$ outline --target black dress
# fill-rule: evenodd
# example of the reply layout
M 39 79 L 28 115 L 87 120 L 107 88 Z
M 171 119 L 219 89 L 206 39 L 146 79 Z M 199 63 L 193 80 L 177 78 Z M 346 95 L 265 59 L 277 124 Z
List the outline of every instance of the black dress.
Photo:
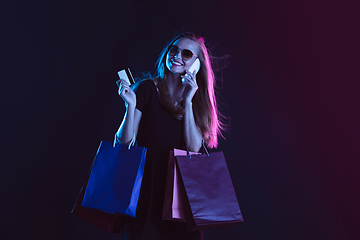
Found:
M 159 97 L 155 83 L 151 80 L 144 80 L 136 90 L 137 102 L 136 108 L 142 112 L 137 138 L 137 144 L 147 148 L 147 152 L 143 180 L 135 219 L 129 219 L 124 227 L 123 240 L 202 240 L 202 231 L 188 231 L 186 223 L 182 223 L 162 220 L 162 210 L 164 197 L 164 193 L 168 164 L 169 150 L 176 148 L 181 149 L 185 149 L 185 144 L 183 134 L 183 121 L 175 119 L 168 110 L 160 104 Z

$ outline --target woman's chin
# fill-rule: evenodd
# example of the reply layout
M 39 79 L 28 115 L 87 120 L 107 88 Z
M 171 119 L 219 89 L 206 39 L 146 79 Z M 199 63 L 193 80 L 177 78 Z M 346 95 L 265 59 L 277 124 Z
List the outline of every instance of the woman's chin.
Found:
M 174 74 L 184 74 L 186 72 L 183 67 L 173 66 L 168 69 L 169 71 L 170 72 Z

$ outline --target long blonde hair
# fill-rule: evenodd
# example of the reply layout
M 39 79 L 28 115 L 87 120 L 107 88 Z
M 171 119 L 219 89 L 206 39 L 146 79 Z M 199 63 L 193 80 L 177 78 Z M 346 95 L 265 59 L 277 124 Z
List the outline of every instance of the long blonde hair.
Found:
M 190 32 L 185 32 L 177 35 L 173 40 L 168 43 L 161 53 L 157 61 L 157 67 L 156 74 L 159 79 L 164 79 L 166 75 L 169 71 L 166 66 L 166 57 L 170 48 L 174 43 L 176 41 L 181 38 L 187 38 L 196 42 L 200 48 L 200 53 L 198 57 L 200 61 L 201 65 L 200 71 L 198 72 L 196 76 L 198 88 L 192 100 L 195 122 L 200 129 L 203 138 L 208 147 L 212 148 L 218 146 L 218 135 L 221 135 L 221 130 L 223 129 L 223 125 L 218 116 L 222 116 L 217 109 L 217 104 L 215 94 L 215 78 L 211 63 L 211 55 L 205 45 L 205 41 L 202 37 Z

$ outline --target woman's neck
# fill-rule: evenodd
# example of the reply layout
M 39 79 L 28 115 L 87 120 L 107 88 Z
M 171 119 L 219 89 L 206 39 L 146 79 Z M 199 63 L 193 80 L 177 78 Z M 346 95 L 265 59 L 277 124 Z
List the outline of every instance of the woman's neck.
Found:
M 184 92 L 184 86 L 181 81 L 181 75 L 183 74 L 175 74 L 171 72 L 168 72 L 166 75 L 166 83 L 168 87 L 170 95 L 175 98 L 176 101 L 179 102 L 182 100 L 183 90 Z

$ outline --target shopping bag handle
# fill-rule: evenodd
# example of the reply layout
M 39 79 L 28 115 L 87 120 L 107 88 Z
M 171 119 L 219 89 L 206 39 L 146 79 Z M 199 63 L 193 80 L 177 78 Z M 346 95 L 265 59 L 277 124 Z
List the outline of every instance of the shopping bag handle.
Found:
M 204 140 L 202 140 L 202 146 L 208 156 L 209 156 L 209 153 L 204 143 Z M 191 156 L 192 154 L 190 154 L 190 151 L 189 151 L 187 146 L 186 145 L 187 157 L 188 155 L 191 160 Z M 193 154 L 193 156 L 194 155 L 196 154 Z
M 134 134 L 131 140 L 128 145 L 128 149 L 129 151 L 131 147 L 137 145 L 136 142 L 136 140 L 135 131 Z M 114 148 L 116 144 L 121 144 L 121 143 L 118 136 L 117 135 L 116 133 L 115 135 L 115 139 L 113 145 Z
M 134 135 L 130 142 L 128 146 L 129 151 L 132 145 L 133 146 L 134 146 L 136 142 L 135 132 Z

